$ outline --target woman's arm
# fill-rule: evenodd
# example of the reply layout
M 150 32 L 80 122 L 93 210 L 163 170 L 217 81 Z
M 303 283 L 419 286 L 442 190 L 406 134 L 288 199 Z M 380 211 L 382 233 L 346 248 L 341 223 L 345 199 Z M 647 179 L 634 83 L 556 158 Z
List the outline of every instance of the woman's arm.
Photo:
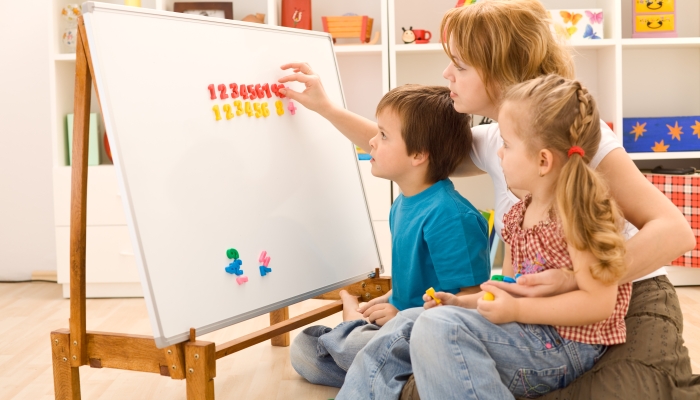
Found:
M 569 251 L 574 267 L 574 276 L 579 289 L 552 297 L 534 298 L 514 298 L 505 292 L 493 287 L 487 283 L 481 286 L 486 292 L 491 287 L 496 300 L 491 301 L 479 300 L 477 310 L 486 318 L 494 323 L 521 322 L 519 323 L 571 326 L 580 326 L 594 323 L 607 319 L 613 312 L 615 307 L 617 295 L 617 284 L 606 285 L 592 277 L 589 267 L 598 261 L 590 251 L 578 251 L 569 246 Z
M 379 128 L 375 122 L 353 113 L 332 103 L 326 94 L 319 76 L 315 75 L 307 63 L 290 63 L 281 66 L 282 70 L 293 69 L 295 73 L 278 79 L 280 83 L 299 82 L 305 84 L 305 89 L 302 93 L 289 89 L 281 89 L 281 93 L 293 100 L 297 101 L 305 107 L 316 112 L 333 124 L 339 131 L 355 144 L 368 153 L 370 152 L 369 140 L 377 134 Z
M 628 221 L 638 228 L 639 232 L 626 242 L 628 270 L 625 276 L 620 280 L 620 284 L 629 282 L 644 276 L 665 265 L 695 247 L 696 239 L 688 222 L 678 208 L 643 176 L 624 150 L 618 147 L 603 158 L 596 170 L 606 179 L 612 195 Z

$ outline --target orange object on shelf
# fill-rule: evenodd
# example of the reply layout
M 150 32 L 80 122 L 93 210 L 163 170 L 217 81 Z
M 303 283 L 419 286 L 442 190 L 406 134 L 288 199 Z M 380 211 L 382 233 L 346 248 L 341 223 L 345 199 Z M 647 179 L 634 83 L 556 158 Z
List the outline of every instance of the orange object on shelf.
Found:
M 369 43 L 372 31 L 373 19 L 366 16 L 324 16 L 322 19 L 324 32 L 330 33 L 333 38 L 334 44 L 337 38 L 359 38 L 362 43 Z

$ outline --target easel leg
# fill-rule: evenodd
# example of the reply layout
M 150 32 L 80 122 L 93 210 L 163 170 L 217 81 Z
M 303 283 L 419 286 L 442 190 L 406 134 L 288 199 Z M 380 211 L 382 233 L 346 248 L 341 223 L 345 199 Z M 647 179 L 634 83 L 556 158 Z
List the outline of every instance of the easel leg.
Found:
M 80 388 L 79 367 L 71 367 L 70 356 L 70 336 L 68 330 L 61 330 L 51 332 L 51 339 L 55 396 L 55 400 L 81 400 Z
M 216 375 L 216 362 L 215 345 L 211 342 L 196 341 L 185 343 L 185 362 L 186 374 L 187 400 L 214 400 L 214 378 Z
M 289 307 L 284 307 L 270 313 L 270 325 L 274 325 L 289 319 Z M 287 332 L 280 335 L 271 338 L 271 343 L 273 346 L 288 347 L 290 344 L 290 334 L 291 333 Z

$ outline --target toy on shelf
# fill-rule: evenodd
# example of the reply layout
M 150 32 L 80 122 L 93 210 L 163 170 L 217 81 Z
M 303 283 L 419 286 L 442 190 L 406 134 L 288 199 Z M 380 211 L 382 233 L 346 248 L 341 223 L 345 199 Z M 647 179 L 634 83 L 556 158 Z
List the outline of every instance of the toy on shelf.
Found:
M 550 15 L 552 32 L 564 40 L 574 42 L 578 41 L 602 39 L 604 37 L 603 28 L 603 9 L 574 9 L 572 10 L 548 10 Z
M 373 19 L 366 16 L 347 15 L 349 16 L 323 16 L 322 19 L 324 32 L 330 33 L 335 44 L 337 38 L 359 38 L 361 44 L 373 44 L 377 42 L 379 38 L 378 31 L 373 38 L 371 38 L 373 22 Z
M 680 116 L 678 117 L 655 117 L 623 118 L 623 146 L 628 153 L 655 152 L 700 151 L 700 116 Z
M 281 26 L 310 30 L 312 29 L 311 0 L 282 0 L 281 11 Z
M 456 4 L 455 8 L 471 5 L 476 3 L 480 0 L 458 0 L 457 4 Z
M 633 38 L 660 38 L 677 37 L 675 0 L 633 0 L 632 19 Z
M 259 13 L 255 13 L 257 14 L 252 14 L 248 15 L 242 19 L 242 21 L 247 22 L 251 22 L 263 24 L 265 18 L 265 14 Z
M 403 33 L 402 35 L 402 39 L 405 44 L 408 44 L 415 43 L 416 37 L 411 25 L 407 31 L 403 26 L 402 29 Z
M 61 13 L 64 20 L 67 21 L 67 28 L 63 31 L 62 38 L 62 42 L 71 52 L 75 51 L 77 35 L 77 20 L 81 13 L 81 8 L 79 4 L 69 4 L 62 8 Z

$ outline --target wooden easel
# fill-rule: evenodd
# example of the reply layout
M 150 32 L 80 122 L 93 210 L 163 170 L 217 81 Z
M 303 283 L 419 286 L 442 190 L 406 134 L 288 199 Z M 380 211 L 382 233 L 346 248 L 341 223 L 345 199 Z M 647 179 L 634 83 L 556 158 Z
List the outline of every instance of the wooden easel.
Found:
M 51 332 L 51 339 L 55 395 L 56 400 L 77 400 L 81 398 L 79 367 L 85 365 L 95 368 L 112 368 L 157 373 L 175 379 L 186 379 L 187 400 L 214 400 L 214 378 L 216 374 L 216 360 L 271 338 L 272 346 L 290 346 L 289 332 L 342 310 L 342 302 L 338 301 L 290 319 L 287 307 L 271 312 L 270 317 L 271 326 L 237 339 L 215 346 L 214 342 L 196 341 L 194 329 L 190 330 L 190 340 L 162 349 L 156 348 L 154 339 L 148 336 L 86 331 L 86 239 L 88 134 L 91 86 L 94 72 L 83 20 L 81 16 L 78 21 L 78 35 L 77 39 L 71 197 L 70 254 L 70 310 L 69 329 L 62 329 Z M 384 294 L 391 288 L 390 278 L 380 278 L 376 269 L 372 277 L 344 288 L 352 294 L 360 296 L 364 302 Z M 338 299 L 337 290 L 318 297 L 324 299 Z

